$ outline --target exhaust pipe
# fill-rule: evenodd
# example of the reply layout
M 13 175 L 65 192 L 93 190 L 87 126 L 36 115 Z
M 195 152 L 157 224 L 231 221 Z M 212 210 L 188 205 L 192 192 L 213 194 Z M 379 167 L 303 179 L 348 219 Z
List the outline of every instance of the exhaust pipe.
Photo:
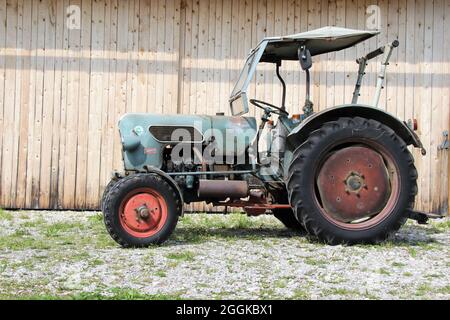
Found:
M 234 199 L 239 198 L 243 198 L 248 196 L 248 183 L 245 181 L 223 180 L 211 180 L 199 179 L 198 198 L 215 199 L 223 199 L 232 198 Z

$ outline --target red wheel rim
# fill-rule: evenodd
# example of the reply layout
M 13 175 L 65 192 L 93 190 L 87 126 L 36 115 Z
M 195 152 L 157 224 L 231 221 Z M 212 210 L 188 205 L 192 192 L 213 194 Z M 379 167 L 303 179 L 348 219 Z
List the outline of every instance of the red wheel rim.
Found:
M 346 147 L 334 150 L 319 164 L 316 179 L 315 199 L 323 216 L 332 223 L 344 229 L 353 230 L 365 230 L 378 224 L 388 217 L 397 203 L 399 195 L 400 186 L 398 169 L 392 158 L 383 147 L 376 145 L 351 145 Z
M 119 211 L 119 216 L 120 224 L 127 233 L 138 238 L 146 238 L 154 235 L 161 230 L 167 220 L 167 203 L 161 194 L 150 188 L 139 188 L 129 193 L 121 203 Z

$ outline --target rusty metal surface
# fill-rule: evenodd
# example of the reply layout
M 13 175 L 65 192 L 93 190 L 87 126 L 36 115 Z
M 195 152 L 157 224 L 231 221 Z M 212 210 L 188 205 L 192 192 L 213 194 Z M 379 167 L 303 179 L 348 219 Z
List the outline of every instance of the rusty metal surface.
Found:
M 381 155 L 375 151 L 367 147 L 361 146 L 354 146 L 342 149 L 331 155 L 324 163 L 319 173 L 317 181 L 318 188 L 323 207 L 326 213 L 336 220 L 343 222 L 349 222 L 373 216 L 381 211 L 386 205 L 391 192 L 390 183 L 387 169 Z
M 204 198 L 223 199 L 230 198 L 234 199 L 247 197 L 248 193 L 248 183 L 245 181 L 219 180 L 212 180 L 200 179 L 199 181 L 198 194 L 199 198 Z

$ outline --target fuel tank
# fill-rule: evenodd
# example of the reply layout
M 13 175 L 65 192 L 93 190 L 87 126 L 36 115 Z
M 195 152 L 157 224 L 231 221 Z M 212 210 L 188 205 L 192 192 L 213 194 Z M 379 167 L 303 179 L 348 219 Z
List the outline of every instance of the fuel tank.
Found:
M 256 121 L 254 117 L 239 117 L 218 115 L 214 116 L 200 115 L 168 115 L 136 113 L 127 113 L 119 121 L 119 128 L 123 150 L 123 162 L 126 170 L 142 170 L 145 165 L 161 168 L 163 161 L 163 149 L 168 145 L 175 145 L 181 142 L 194 144 L 203 148 L 209 146 L 214 148 L 215 156 L 241 156 L 256 135 Z

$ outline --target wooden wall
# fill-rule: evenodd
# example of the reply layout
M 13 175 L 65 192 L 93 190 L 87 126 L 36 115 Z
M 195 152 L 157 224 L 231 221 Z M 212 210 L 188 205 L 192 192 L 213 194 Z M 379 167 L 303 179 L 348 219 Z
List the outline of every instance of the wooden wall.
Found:
M 366 6 L 376 4 L 380 7 L 382 33 L 378 37 L 345 51 L 315 57 L 312 92 L 315 106 L 320 109 L 350 101 L 357 70 L 355 58 L 387 42 L 399 38 L 400 46 L 394 53 L 382 99 L 383 108 L 403 119 L 415 117 L 419 120 L 419 133 L 428 152 L 424 158 L 414 149 L 419 175 L 418 209 L 448 213 L 448 151 L 439 151 L 443 130 L 449 130 L 450 44 L 450 0 L 329 0 L 283 0 L 188 0 L 184 1 L 118 0 L 0 0 L 0 143 L 1 157 L 0 206 L 11 208 L 47 208 L 90 209 L 97 208 L 103 187 L 108 181 L 112 169 L 121 169 L 120 145 L 116 125 L 118 118 L 126 112 L 181 113 L 203 113 L 228 112 L 228 97 L 246 54 L 265 36 L 289 34 L 329 25 L 364 29 L 366 25 Z M 296 63 L 289 63 L 282 68 L 288 84 L 288 106 L 291 111 L 300 110 L 304 97 L 304 78 Z M 280 101 L 280 87 L 270 68 L 262 67 L 250 89 L 256 97 L 271 101 Z M 81 9 L 81 30 L 68 30 L 66 7 L 77 4 Z M 360 102 L 370 102 L 376 75 L 376 64 L 370 64 Z

